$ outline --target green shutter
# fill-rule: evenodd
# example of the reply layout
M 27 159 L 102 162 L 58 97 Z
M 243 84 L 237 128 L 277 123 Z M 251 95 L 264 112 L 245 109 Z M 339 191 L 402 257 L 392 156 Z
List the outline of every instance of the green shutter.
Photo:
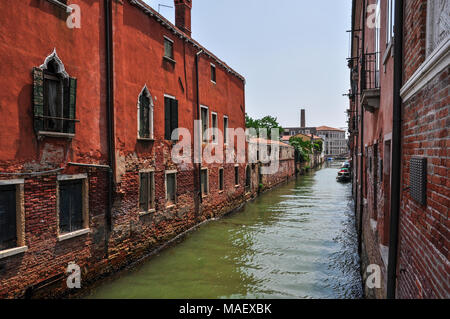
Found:
M 171 140 L 171 99 L 166 97 L 165 100 L 165 139 L 167 140 Z
M 69 78 L 69 117 L 71 120 L 75 120 L 76 116 L 76 104 L 77 84 L 77 79 L 75 78 Z M 75 134 L 75 121 L 69 121 L 68 129 L 68 133 Z
M 44 95 L 43 91 L 44 91 L 43 87 L 44 83 L 44 73 L 42 69 L 38 68 L 33 68 L 33 104 L 34 124 L 34 128 L 36 133 L 43 130 L 44 124 L 44 120 L 42 116 L 44 115 Z
M 178 128 L 178 101 L 174 99 L 171 102 L 171 127 L 172 131 Z M 176 135 L 175 140 L 178 140 L 178 136 L 177 137 Z

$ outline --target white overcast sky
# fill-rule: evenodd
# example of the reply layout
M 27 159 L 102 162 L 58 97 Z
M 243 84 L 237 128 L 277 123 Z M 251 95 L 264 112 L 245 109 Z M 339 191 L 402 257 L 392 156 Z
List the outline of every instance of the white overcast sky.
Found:
M 345 111 L 348 107 L 348 98 L 342 96 L 349 89 L 349 72 L 346 65 L 349 43 L 349 35 L 345 31 L 350 29 L 351 15 L 351 0 L 221 0 L 193 0 L 192 23 L 193 38 L 198 41 L 246 78 L 246 111 L 250 116 L 258 118 L 267 115 L 275 116 L 283 126 L 299 126 L 301 108 L 306 108 L 306 126 L 321 126 L 346 127 Z M 158 11 L 158 4 L 173 6 L 174 0 L 144 0 Z M 160 13 L 174 23 L 174 8 L 160 7 Z

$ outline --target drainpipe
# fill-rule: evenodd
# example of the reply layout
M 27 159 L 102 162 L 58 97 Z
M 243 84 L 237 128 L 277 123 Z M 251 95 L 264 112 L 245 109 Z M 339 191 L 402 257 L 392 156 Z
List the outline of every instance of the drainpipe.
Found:
M 396 295 L 397 252 L 398 250 L 398 233 L 401 187 L 401 101 L 400 91 L 402 86 L 403 60 L 403 0 L 397 0 L 395 3 L 395 24 L 394 29 L 394 79 L 393 102 L 393 121 L 392 144 L 392 168 L 391 191 L 391 208 L 390 225 L 389 248 L 387 284 L 387 299 L 395 299 Z
M 200 55 L 205 51 L 201 50 L 196 54 L 195 60 L 196 76 L 196 85 L 197 107 L 197 120 L 200 121 L 201 119 L 201 109 L 200 105 L 199 88 L 199 63 Z M 201 162 L 197 164 L 197 172 L 198 174 L 197 183 L 194 182 L 194 185 L 198 184 L 197 185 L 197 190 L 196 188 L 197 196 L 197 201 L 200 205 L 202 203 L 201 186 Z M 202 142 L 201 139 L 199 145 L 199 150 L 197 151 L 201 152 L 202 150 Z M 197 212 L 198 214 L 200 210 L 199 204 L 196 210 Z M 196 138 L 201 138 L 199 137 L 194 136 L 194 140 Z M 201 153 L 199 159 L 202 160 Z M 194 126 L 194 131 L 195 129 L 195 124 Z M 202 129 L 201 127 L 200 130 Z M 195 141 L 194 144 L 195 146 Z
M 363 194 L 364 188 L 364 180 L 363 176 L 364 172 L 364 161 L 363 163 L 364 155 L 364 109 L 363 105 L 359 102 L 361 109 L 361 121 L 360 136 L 361 140 L 360 147 L 360 183 L 361 187 L 360 194 L 360 203 L 359 201 L 360 209 L 360 214 L 358 236 L 358 246 L 359 254 L 363 253 L 362 252 L 362 234 L 363 220 L 364 198 Z M 361 91 L 365 88 L 365 58 L 364 54 L 365 40 L 366 14 L 366 1 L 364 0 L 363 3 L 363 19 L 362 28 L 361 61 L 361 68 L 360 91 Z
M 106 48 L 105 46 L 106 56 L 106 102 L 107 128 L 108 150 L 108 159 L 110 168 L 108 172 L 108 190 L 107 209 L 105 219 L 106 224 L 105 239 L 106 243 L 105 250 L 106 255 L 108 255 L 108 242 L 109 234 L 112 229 L 112 200 L 114 184 L 115 159 L 114 138 L 114 130 L 113 132 L 114 125 L 113 121 L 114 117 L 113 94 L 113 64 L 112 57 L 113 59 L 112 36 L 112 9 L 111 0 L 104 0 L 105 20 L 105 40 Z

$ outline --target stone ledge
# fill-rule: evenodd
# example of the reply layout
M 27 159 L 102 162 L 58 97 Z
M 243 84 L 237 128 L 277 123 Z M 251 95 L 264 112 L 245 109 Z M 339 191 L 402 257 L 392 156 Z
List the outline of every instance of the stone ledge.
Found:
M 58 241 L 62 241 L 66 240 L 80 236 L 84 235 L 88 233 L 90 233 L 90 229 L 83 229 L 81 230 L 80 230 L 73 232 L 61 235 L 58 236 Z
M 21 247 L 11 248 L 11 249 L 0 251 L 0 259 L 6 258 L 12 256 L 26 252 L 28 249 L 28 247 L 27 246 L 23 246 Z

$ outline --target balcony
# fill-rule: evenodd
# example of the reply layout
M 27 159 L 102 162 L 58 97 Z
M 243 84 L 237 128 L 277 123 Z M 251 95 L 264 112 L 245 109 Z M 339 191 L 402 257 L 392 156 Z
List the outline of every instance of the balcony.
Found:
M 372 113 L 380 107 L 380 71 L 379 67 L 380 57 L 379 51 L 374 53 L 370 53 L 364 54 L 362 64 L 364 67 L 362 71 L 363 81 L 362 85 L 361 102 L 364 108 L 368 111 Z

